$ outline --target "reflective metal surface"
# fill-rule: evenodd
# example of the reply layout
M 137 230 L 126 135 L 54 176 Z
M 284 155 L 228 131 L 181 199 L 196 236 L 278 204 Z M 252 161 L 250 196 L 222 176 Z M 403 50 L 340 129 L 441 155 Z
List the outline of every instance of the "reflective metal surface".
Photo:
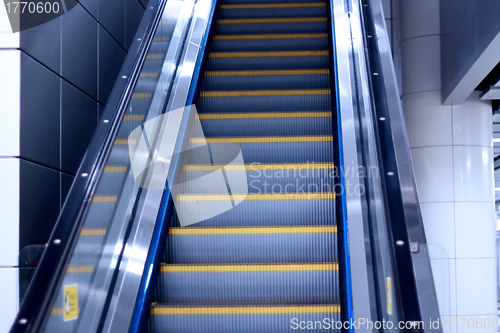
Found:
M 419 243 L 419 252 L 412 253 L 413 265 L 413 271 L 415 276 L 420 304 L 420 310 L 422 318 L 436 320 L 440 317 L 430 261 L 429 254 L 419 202 L 410 150 L 401 106 L 392 56 L 383 13 L 383 8 L 380 0 L 371 0 L 373 17 L 377 36 L 377 43 L 380 54 L 380 59 L 385 89 L 388 113 L 390 117 L 393 141 L 401 191 L 409 239 L 410 243 Z M 442 329 L 432 329 L 433 332 L 442 332 Z
M 156 122 L 156 136 L 151 143 L 151 148 L 155 150 L 150 153 L 153 161 L 166 156 L 173 156 L 175 151 L 179 151 L 184 144 L 184 136 L 179 134 L 184 123 L 189 123 L 190 108 L 185 108 L 183 112 L 169 112 L 185 107 L 192 82 L 194 69 L 201 47 L 201 41 L 206 33 L 212 1 L 208 0 L 199 0 L 194 7 L 194 13 L 192 9 L 194 2 L 184 1 L 180 17 L 191 18 L 188 34 L 182 45 L 183 53 L 176 69 L 176 74 L 166 108 L 167 117 Z M 122 332 L 127 331 L 132 317 L 133 307 L 144 271 L 148 252 L 163 194 L 163 189 L 146 189 L 156 187 L 151 184 L 142 184 L 143 189 L 137 207 L 137 211 L 130 235 L 130 239 L 125 249 L 123 260 L 117 280 L 116 287 L 103 330 L 105 332 Z M 165 172 L 167 182 L 172 182 L 175 172 L 170 163 L 164 162 Z M 145 181 L 154 182 L 154 176 Z M 148 119 L 153 118 L 148 114 Z
M 349 1 L 339 0 L 332 0 L 334 31 L 335 51 L 337 70 L 338 98 L 341 116 L 342 136 L 344 171 L 348 165 L 351 169 L 363 165 L 360 146 L 359 122 L 355 103 L 357 94 L 355 87 L 356 83 L 353 79 L 353 65 L 351 22 L 349 17 L 351 10 Z M 349 245 L 352 285 L 353 319 L 362 318 L 373 321 L 376 314 L 376 297 L 374 293 L 374 284 L 372 270 L 371 250 L 369 241 L 368 218 L 366 208 L 366 199 L 354 193 L 345 193 L 346 206 L 347 210 L 346 214 L 349 234 Z M 345 184 L 350 184 L 353 188 L 361 186 L 362 179 L 357 177 L 357 173 L 343 172 Z M 373 329 L 363 328 L 356 331 L 363 332 L 372 332 Z
M 401 320 L 413 320 L 439 317 L 428 253 L 426 246 L 406 134 L 401 111 L 390 49 L 381 2 L 377 0 L 366 2 L 355 0 L 333 0 L 336 56 L 338 81 L 338 94 L 341 118 L 344 168 L 343 173 L 346 185 L 360 186 L 362 193 L 346 193 L 347 218 L 349 233 L 349 245 L 352 281 L 353 319 L 368 318 L 373 321 L 390 321 L 397 324 Z M 413 271 L 405 274 L 413 275 L 411 281 L 401 281 L 402 274 L 399 265 L 402 250 L 412 258 Z M 400 238 L 394 239 L 394 224 L 405 222 L 408 235 L 408 244 Z M 381 143 L 380 135 L 390 135 L 392 148 L 388 150 Z M 404 221 L 394 221 L 394 215 L 391 209 L 401 210 Z M 410 285 L 418 290 L 418 299 L 411 301 L 411 290 L 406 290 Z M 390 161 L 384 160 L 391 149 L 395 152 Z M 397 176 L 398 192 L 392 192 L 394 180 Z M 370 43 L 376 38 L 378 48 L 370 49 Z M 375 101 L 385 91 L 385 102 Z M 411 251 L 409 244 L 418 245 L 419 251 Z M 386 327 L 383 332 L 401 331 L 396 327 L 391 329 Z M 399 195 L 399 200 L 393 202 L 388 199 Z M 367 25 L 374 25 L 374 31 L 370 33 Z M 372 331 L 362 327 L 355 331 Z M 385 128 L 390 128 L 390 133 L 381 132 Z M 409 307 L 416 307 L 417 311 L 409 311 Z M 357 172 L 348 172 L 353 167 Z M 381 82 L 383 87 L 374 86 Z M 385 111 L 387 116 L 379 116 Z

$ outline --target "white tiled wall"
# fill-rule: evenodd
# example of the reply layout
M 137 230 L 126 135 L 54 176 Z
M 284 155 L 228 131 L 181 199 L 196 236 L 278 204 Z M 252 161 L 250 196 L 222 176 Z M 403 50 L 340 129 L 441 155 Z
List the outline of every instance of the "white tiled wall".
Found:
M 15 158 L 0 158 L 0 206 L 1 222 L 0 243 L 0 267 L 11 266 L 17 266 L 18 262 L 19 242 L 19 225 L 14 221 L 19 221 L 19 191 L 20 187 L 19 176 L 19 159 Z M 0 280 L 0 285 L 2 284 L 2 280 Z
M 0 123 L 0 156 L 19 156 L 19 152 L 20 146 L 19 142 L 20 134 L 20 50 L 6 50 L 0 48 L 0 116 L 2 120 Z
M 19 304 L 18 273 L 18 268 L 0 268 L 0 293 L 1 297 L 0 306 L 0 333 L 8 332 L 17 313 L 18 308 Z

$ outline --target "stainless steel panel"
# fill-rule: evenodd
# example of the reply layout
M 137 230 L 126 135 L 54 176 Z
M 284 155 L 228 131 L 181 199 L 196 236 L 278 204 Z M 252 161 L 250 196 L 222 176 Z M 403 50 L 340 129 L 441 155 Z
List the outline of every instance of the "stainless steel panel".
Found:
M 60 173 L 51 169 L 20 159 L 20 166 L 20 250 L 29 245 L 42 245 L 46 244 L 52 231 L 60 210 Z
M 133 309 L 129 304 L 134 304 L 145 267 L 145 262 L 163 192 L 163 190 L 149 190 L 143 190 L 138 207 L 138 212 L 135 219 L 131 239 L 127 247 L 117 281 L 117 288 L 113 298 L 103 332 L 115 332 L 128 330 Z M 212 0 L 199 0 L 195 6 L 191 24 L 186 41 L 185 49 L 180 62 L 167 106 L 166 112 L 180 108 L 184 108 L 193 76 L 194 66 L 196 62 L 200 48 L 199 42 L 205 33 L 212 4 Z M 174 151 L 184 144 L 179 138 L 180 125 L 184 118 L 189 117 L 190 111 L 183 112 L 180 119 L 167 121 L 169 125 L 176 124 L 171 128 L 163 128 L 166 122 L 159 123 L 158 139 L 151 142 L 165 143 L 163 136 L 176 137 L 176 140 L 166 142 L 168 147 L 153 145 L 155 152 L 170 152 L 161 156 L 172 156 Z M 189 2 L 185 2 L 180 15 L 190 17 Z M 172 178 L 174 173 L 167 164 L 166 174 L 168 179 Z M 157 109 L 153 103 L 152 110 Z M 157 91 L 159 93 L 163 95 L 161 91 Z
M 371 0 L 373 13 L 377 34 L 377 43 L 379 48 L 389 116 L 391 120 L 391 127 L 399 178 L 406 221 L 410 243 L 419 243 L 419 253 L 412 253 L 414 273 L 416 281 L 422 319 L 426 321 L 430 318 L 434 321 L 438 319 L 440 315 L 430 262 L 418 196 L 408 140 L 397 87 L 397 82 L 391 53 L 390 44 L 385 25 L 382 7 L 380 0 Z M 433 330 L 426 327 L 425 331 L 442 332 L 442 328 Z
M 98 51 L 99 59 L 99 70 L 98 74 L 99 84 L 99 102 L 105 105 L 115 82 L 120 69 L 125 58 L 126 53 L 120 45 L 100 26 L 98 27 L 99 39 L 99 47 Z
M 20 49 L 56 73 L 60 75 L 61 59 L 61 27 L 62 21 L 61 16 L 55 19 L 35 27 L 23 31 L 19 33 L 20 41 Z
M 354 84 L 352 76 L 351 52 L 351 31 L 348 8 L 343 0 L 333 0 L 333 19 L 335 31 L 336 55 L 338 78 L 338 97 L 341 113 L 344 166 L 356 167 L 362 164 L 359 122 L 356 115 L 358 106 L 353 104 L 357 93 L 354 89 Z M 346 199 L 348 228 L 349 234 L 349 244 L 352 285 L 353 319 L 365 318 L 373 321 L 376 316 L 376 306 L 372 267 L 371 251 L 369 240 L 368 219 L 366 209 L 366 200 L 354 193 L 346 193 Z M 352 187 L 361 185 L 361 180 L 353 173 L 347 172 L 345 176 L 345 182 L 351 184 Z M 358 328 L 357 332 L 370 332 L 374 330 L 365 327 Z
M 92 97 L 97 100 L 97 62 L 98 58 L 97 41 L 97 30 L 98 24 L 86 10 L 82 6 L 78 4 L 75 8 L 62 16 L 62 77 L 67 80 Z
M 21 133 L 20 137 L 21 149 L 21 157 L 54 168 L 59 169 L 60 165 L 59 157 L 60 133 L 60 78 L 39 63 L 23 53 L 21 53 Z
M 97 103 L 66 82 L 62 81 L 61 98 L 61 170 L 73 174 L 75 174 L 88 147 L 89 142 L 96 127 L 97 109 Z

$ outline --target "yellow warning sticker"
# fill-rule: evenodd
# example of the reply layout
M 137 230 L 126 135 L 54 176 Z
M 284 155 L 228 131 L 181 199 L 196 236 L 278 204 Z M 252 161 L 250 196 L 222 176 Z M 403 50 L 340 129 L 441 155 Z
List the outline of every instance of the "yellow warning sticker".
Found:
M 77 319 L 79 310 L 78 309 L 78 285 L 70 285 L 68 286 L 64 286 L 64 294 L 63 305 L 64 321 L 72 320 Z
M 392 279 L 389 277 L 387 277 L 386 281 L 386 285 L 387 303 L 387 312 L 388 314 L 392 314 Z

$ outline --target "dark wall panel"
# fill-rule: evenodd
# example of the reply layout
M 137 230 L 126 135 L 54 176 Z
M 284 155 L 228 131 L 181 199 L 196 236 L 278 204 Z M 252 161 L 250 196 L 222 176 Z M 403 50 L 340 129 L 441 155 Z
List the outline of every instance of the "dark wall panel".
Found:
M 141 4 L 146 8 L 149 2 L 148 0 L 140 0 Z
M 96 126 L 97 120 L 97 103 L 64 81 L 62 84 L 61 113 L 61 170 L 69 173 L 75 174 L 84 155 Z
M 25 52 L 45 66 L 49 68 L 56 73 L 60 75 L 61 41 L 61 16 L 55 19 L 38 26 L 25 30 L 20 35 L 20 48 Z
M 98 0 L 79 0 L 80 4 L 93 16 L 95 20 L 98 20 Z
M 33 59 L 21 52 L 21 140 L 21 157 L 43 165 L 58 169 L 60 166 L 59 151 L 60 133 L 60 114 L 59 110 L 60 98 L 60 78 L 52 72 Z
M 101 27 L 99 27 L 99 102 L 105 105 L 115 82 L 122 64 L 125 58 L 126 54 L 122 47 Z
M 97 37 L 98 24 L 86 10 L 80 5 L 78 5 L 66 14 L 62 16 L 62 77 L 70 82 L 95 99 L 97 99 Z
M 126 0 L 126 16 L 125 20 L 126 24 L 126 43 L 125 47 L 127 50 L 129 49 L 138 27 L 145 11 L 141 4 L 138 0 Z
M 80 0 L 78 4 L 65 15 L 36 27 L 20 32 L 21 64 L 21 213 L 20 221 L 21 246 L 46 243 L 72 183 L 75 174 L 87 149 L 92 136 L 126 55 L 127 51 L 145 10 L 140 0 Z
M 448 97 L 486 48 L 500 32 L 500 21 L 499 17 L 500 9 L 500 1 L 496 0 L 440 0 L 441 51 L 441 66 L 443 99 Z
M 20 250 L 29 245 L 39 245 L 46 244 L 54 226 L 58 216 L 60 208 L 60 177 L 59 172 L 21 159 L 20 166 Z
M 125 0 L 100 0 L 98 6 L 99 6 L 98 13 L 98 19 L 101 24 L 118 42 L 124 49 L 125 45 Z

